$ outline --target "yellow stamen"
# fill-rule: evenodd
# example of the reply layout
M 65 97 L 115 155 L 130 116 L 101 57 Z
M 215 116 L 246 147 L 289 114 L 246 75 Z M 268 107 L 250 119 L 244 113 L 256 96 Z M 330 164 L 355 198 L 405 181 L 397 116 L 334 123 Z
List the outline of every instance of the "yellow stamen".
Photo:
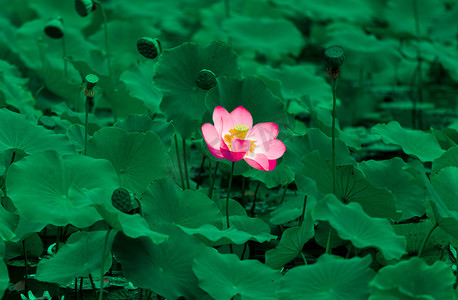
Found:
M 238 124 L 234 126 L 234 137 L 240 139 L 244 139 L 246 136 L 248 132 L 249 128 L 247 125 L 239 124 Z

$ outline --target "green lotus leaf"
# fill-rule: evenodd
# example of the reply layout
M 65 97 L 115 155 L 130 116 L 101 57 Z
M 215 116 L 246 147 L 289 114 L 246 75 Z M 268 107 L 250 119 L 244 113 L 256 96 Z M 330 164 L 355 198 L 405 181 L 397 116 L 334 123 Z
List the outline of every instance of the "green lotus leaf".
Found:
M 174 129 L 171 123 L 166 122 L 161 120 L 153 120 L 146 115 L 132 114 L 127 117 L 115 123 L 114 126 L 121 128 L 129 132 L 140 132 L 147 133 L 148 131 L 152 131 L 157 133 L 168 150 L 171 146 L 171 138 L 174 133 Z
M 402 255 L 406 254 L 406 238 L 395 234 L 391 225 L 388 220 L 379 218 L 373 218 L 367 215 L 362 209 L 360 203 L 354 203 L 344 204 L 331 195 L 328 195 L 316 205 L 312 212 L 312 217 L 316 220 L 328 221 L 342 239 L 350 240 L 356 248 L 375 247 L 379 249 L 387 260 L 400 259 Z
M 312 220 L 308 212 L 307 221 L 302 226 L 298 226 L 289 228 L 284 231 L 281 237 L 279 244 L 273 249 L 269 250 L 265 253 L 265 257 L 266 265 L 274 269 L 278 269 L 282 268 L 285 264 L 289 262 L 295 258 L 301 253 L 304 246 L 309 240 L 313 238 L 314 234 L 314 230 Z
M 222 230 L 210 224 L 203 225 L 198 228 L 187 228 L 180 226 L 181 229 L 188 234 L 197 236 L 208 244 L 214 246 L 229 244 L 242 244 L 250 240 L 262 243 L 276 238 L 276 236 L 270 234 L 270 228 L 262 219 L 256 218 L 251 218 L 244 216 L 236 216 L 232 215 L 230 218 L 231 227 Z
M 145 36 L 150 36 L 157 37 L 161 32 L 155 26 L 156 20 L 149 18 L 138 18 L 137 16 L 126 20 L 123 15 L 123 19 L 110 19 L 107 24 L 108 36 L 108 41 L 110 53 L 112 70 L 114 74 L 116 74 L 128 69 L 142 56 L 136 50 L 136 44 L 138 39 Z M 104 31 L 102 25 L 97 32 L 90 36 L 88 40 L 92 42 L 99 49 L 105 49 L 105 40 Z M 151 84 L 152 77 L 149 78 Z
M 96 158 L 103 158 L 109 160 L 112 164 L 118 175 L 121 186 L 129 189 L 136 194 L 141 194 L 151 182 L 169 176 L 171 166 L 170 159 L 164 146 L 158 135 L 150 131 L 146 133 L 129 133 L 120 128 L 111 127 L 101 129 L 95 133 L 93 138 L 88 141 L 87 150 L 87 155 Z
M 120 79 L 125 85 L 129 92 L 129 95 L 142 101 L 149 111 L 153 113 L 160 113 L 159 107 L 162 99 L 162 95 L 158 88 L 154 85 L 152 80 L 154 73 L 154 64 L 149 61 L 145 61 L 147 62 L 137 64 L 130 70 L 123 72 Z
M 202 69 L 211 70 L 218 78 L 222 76 L 229 76 L 239 78 L 240 76 L 236 61 L 236 54 L 229 45 L 221 42 L 214 42 L 204 48 L 192 43 L 186 43 L 174 48 L 165 50 L 160 57 L 155 67 L 154 82 L 163 94 L 163 98 L 160 108 L 165 114 L 170 122 L 173 120 L 175 128 L 185 138 L 191 137 L 194 132 L 200 132 L 202 118 L 206 110 L 204 100 L 208 90 L 200 89 L 196 84 L 196 77 Z
M 48 150 L 52 150 L 56 151 L 60 154 L 71 154 L 75 153 L 74 147 L 65 135 L 60 135 L 48 130 L 43 127 L 36 124 L 30 120 L 26 119 L 25 115 L 18 114 L 4 108 L 0 110 L 0 152 L 10 149 L 19 149 L 23 151 L 27 154 L 32 154 Z
M 304 204 L 304 197 L 307 197 L 307 202 L 310 203 L 310 195 L 305 196 L 303 193 L 299 193 L 293 197 L 285 197 L 285 201 L 281 204 L 275 210 L 271 212 L 272 218 L 269 220 L 271 224 L 278 225 L 283 224 L 294 220 L 301 216 Z
M 5 245 L 3 239 L 0 239 L 0 298 L 3 298 L 4 293 L 8 287 L 8 286 L 10 279 L 8 274 L 9 274 L 5 263 L 3 259 L 5 255 Z
M 436 138 L 432 134 L 417 130 L 405 129 L 396 121 L 392 121 L 387 124 L 377 124 L 372 128 L 372 132 L 381 135 L 384 142 L 390 144 L 394 144 L 400 146 L 405 153 L 416 157 L 423 162 L 430 162 L 442 155 L 446 151 L 442 150 Z
M 455 129 L 451 129 L 453 128 L 445 127 L 447 128 L 443 128 L 440 130 L 432 129 L 431 131 L 438 141 L 442 149 L 447 150 L 458 145 L 458 131 Z
M 287 149 L 284 155 L 284 160 L 296 173 L 300 173 L 303 167 L 301 160 L 304 154 L 307 154 L 317 149 L 327 160 L 331 161 L 332 157 L 332 139 L 317 128 L 309 128 L 304 136 L 290 136 L 285 142 Z M 336 157 L 336 166 L 351 164 L 355 164 L 355 159 L 350 155 L 350 151 L 343 141 L 336 139 L 335 147 Z
M 352 165 L 345 165 L 336 167 L 336 197 L 345 203 L 354 202 L 360 203 L 365 212 L 373 217 L 388 218 L 398 219 L 396 209 L 394 196 L 385 188 L 378 188 L 367 181 L 362 173 Z M 304 164 L 303 174 L 311 178 L 316 181 L 316 185 L 319 191 L 323 193 L 332 193 L 333 189 L 332 169 L 330 164 L 318 151 L 314 151 L 309 154 L 305 155 L 302 160 Z
M 68 126 L 67 131 L 66 133 L 68 138 L 73 144 L 75 148 L 75 149 L 78 153 L 82 153 L 83 149 L 84 149 L 85 135 L 85 128 L 83 125 L 79 124 L 70 124 L 72 125 Z
M 240 260 L 235 254 L 220 254 L 217 250 L 206 247 L 194 260 L 193 270 L 199 280 L 199 286 L 211 295 L 215 299 L 227 300 L 234 299 L 233 297 L 237 295 L 243 299 L 251 300 L 262 299 L 276 299 L 275 294 L 276 286 L 282 275 L 277 271 L 273 270 L 256 260 Z
M 351 23 L 370 22 L 374 15 L 374 10 L 372 2 L 360 2 L 356 0 L 349 0 L 336 2 L 331 0 L 327 0 L 315 2 L 311 2 L 298 0 L 274 0 L 275 4 L 285 8 L 283 10 L 293 11 L 314 21 L 319 22 L 337 21 L 340 20 L 350 21 Z M 356 6 L 359 9 L 355 9 Z
M 281 99 L 273 95 L 266 85 L 263 80 L 258 77 L 250 76 L 241 80 L 227 77 L 218 78 L 218 85 L 215 89 L 210 90 L 205 100 L 208 108 L 209 113 L 205 121 L 214 124 L 210 117 L 216 106 L 222 106 L 229 112 L 240 106 L 244 107 L 251 113 L 253 120 L 253 125 L 265 122 L 272 122 L 277 124 L 280 130 L 279 139 L 282 140 L 282 132 L 286 131 L 288 127 L 288 122 Z
M 456 173 L 456 167 L 447 167 L 438 173 L 444 172 L 439 179 L 434 179 L 437 175 L 432 177 L 431 181 L 427 178 L 426 174 L 422 174 L 424 179 L 425 185 L 428 191 L 431 196 L 431 209 L 432 213 L 428 217 L 431 219 L 445 231 L 455 238 L 458 238 L 458 212 L 455 210 L 451 210 L 448 205 L 456 206 L 456 203 L 445 203 L 436 188 L 442 189 L 440 193 L 444 195 L 445 199 L 450 199 L 448 195 L 444 194 L 448 191 L 453 191 L 454 188 L 447 186 L 450 182 L 454 180 L 454 173 Z M 431 183 L 434 180 L 437 186 L 433 187 Z M 438 180 L 442 180 L 446 181 L 445 185 Z M 427 209 L 427 213 L 429 212 Z
M 11 241 L 11 242 L 18 243 L 25 239 L 32 233 L 36 233 L 40 232 L 45 228 L 47 224 L 42 223 L 38 222 L 34 222 L 26 218 L 22 217 L 20 217 L 16 228 L 15 229 L 15 236 Z M 42 255 L 40 253 L 38 256 Z
M 11 240 L 16 236 L 15 231 L 16 227 L 18 226 L 19 220 L 19 216 L 16 215 L 7 211 L 3 206 L 4 205 L 0 205 L 0 240 L 7 240 L 5 241 Z
M 151 225 L 168 224 L 180 225 L 187 228 L 197 228 L 205 224 L 214 225 L 218 227 L 222 226 L 222 216 L 220 211 L 214 202 L 201 192 L 189 190 L 183 190 L 170 178 L 165 178 L 158 181 L 148 187 L 142 198 L 142 208 L 145 218 Z
M 429 37 L 429 28 L 439 19 L 445 14 L 445 6 L 432 1 L 427 1 L 416 6 L 416 2 L 406 1 L 395 1 L 385 6 L 385 8 L 381 13 L 381 17 L 387 21 L 390 29 L 395 33 L 399 35 L 406 35 L 410 37 L 414 37 L 417 35 L 416 30 L 416 17 L 414 13 L 416 10 L 418 14 L 417 16 L 420 21 L 421 19 L 421 25 L 419 28 L 420 32 L 420 36 Z
M 26 157 L 15 163 L 9 168 L 6 179 L 7 193 L 19 211 L 20 215 L 32 221 L 59 226 L 70 224 L 81 228 L 89 226 L 101 219 L 96 210 L 88 206 L 93 198 L 109 198 L 108 191 L 112 191 L 119 186 L 118 179 L 112 166 L 107 160 L 94 159 L 86 156 L 72 155 L 62 157 L 53 151 L 46 151 Z
M 302 300 L 309 299 L 332 300 L 363 300 L 368 299 L 370 291 L 368 285 L 376 273 L 369 267 L 371 260 L 371 256 L 359 257 L 355 257 L 351 259 L 344 259 L 326 254 L 318 257 L 318 261 L 314 265 L 299 266 L 289 270 L 281 280 L 276 294 L 280 300 Z
M 454 299 L 454 294 L 453 285 L 455 281 L 454 276 L 450 268 L 443 261 L 437 261 L 429 267 L 421 258 L 413 257 L 406 261 L 402 261 L 394 265 L 386 266 L 377 272 L 375 278 L 369 283 L 372 290 L 372 294 L 370 299 L 382 299 L 376 296 L 381 292 L 388 297 L 383 299 Z M 399 296 L 390 298 L 390 291 L 395 291 L 394 295 Z
M 2 76 L 0 76 L 0 101 L 1 107 L 5 107 L 8 104 L 18 109 L 22 113 L 31 117 L 39 117 L 39 112 L 34 109 L 35 100 L 27 87 L 28 79 L 22 78 L 20 72 L 16 66 L 10 64 L 6 61 L 0 60 L 0 68 L 2 71 Z
M 182 295 L 187 299 L 204 299 L 205 293 L 198 286 L 198 281 L 192 270 L 192 265 L 194 257 L 200 254 L 206 246 L 195 238 L 184 233 L 178 228 L 174 226 L 168 226 L 162 231 L 168 234 L 169 238 L 166 242 L 156 245 L 146 238 L 130 239 L 120 232 L 116 237 L 113 246 L 113 250 L 115 255 L 122 264 L 125 277 L 135 285 L 141 288 L 149 289 L 158 294 L 168 299 L 176 299 Z
M 436 173 L 440 171 L 442 169 L 451 166 L 458 167 L 458 147 L 453 147 L 449 149 L 439 157 L 434 160 L 432 166 L 432 173 Z
M 458 186 L 456 183 L 458 179 L 458 167 L 454 166 L 450 166 L 442 169 L 435 175 L 431 177 L 431 183 L 434 188 L 448 209 L 455 212 L 458 212 L 458 203 L 456 200 L 458 196 Z
M 97 210 L 100 215 L 108 225 L 116 230 L 123 232 L 126 236 L 131 238 L 148 237 L 153 243 L 158 244 L 163 242 L 168 239 L 168 236 L 159 232 L 152 230 L 146 220 L 141 215 L 137 214 L 130 215 L 122 212 L 113 206 L 110 198 L 97 198 L 93 200 L 93 205 Z
M 72 234 L 68 239 L 64 246 L 60 248 L 56 255 L 49 259 L 44 259 L 40 261 L 38 265 L 36 278 L 41 281 L 56 283 L 65 284 L 77 277 L 85 277 L 89 274 L 100 276 L 101 261 L 103 253 L 105 240 L 107 233 L 109 234 L 107 241 L 107 250 L 105 257 L 104 272 L 108 271 L 112 263 L 110 249 L 117 231 L 93 231 L 91 232 L 79 231 Z
M 256 18 L 245 16 L 237 16 L 223 20 L 223 27 L 227 32 L 232 41 L 234 48 L 240 53 L 247 52 L 253 55 L 257 53 L 261 54 L 271 59 L 280 59 L 282 56 L 289 55 L 297 56 L 300 52 L 304 45 L 304 39 L 301 33 L 293 23 L 286 19 L 280 18 L 275 19 L 267 18 Z
M 424 199 L 424 184 L 420 174 L 415 170 L 411 169 L 401 158 L 397 157 L 390 160 L 378 161 L 371 160 L 360 163 L 359 167 L 364 173 L 368 181 L 380 189 L 384 187 L 390 190 L 395 197 L 397 209 L 402 211 L 401 219 L 408 219 L 417 216 L 421 216 L 425 214 L 426 210 Z
M 282 162 L 278 163 L 277 160 L 277 165 L 275 169 L 271 171 L 267 172 L 259 170 L 251 167 L 248 171 L 244 172 L 243 176 L 252 178 L 252 179 L 263 182 L 269 189 L 273 188 L 293 182 L 295 175 L 293 171 L 288 167 L 286 163 Z

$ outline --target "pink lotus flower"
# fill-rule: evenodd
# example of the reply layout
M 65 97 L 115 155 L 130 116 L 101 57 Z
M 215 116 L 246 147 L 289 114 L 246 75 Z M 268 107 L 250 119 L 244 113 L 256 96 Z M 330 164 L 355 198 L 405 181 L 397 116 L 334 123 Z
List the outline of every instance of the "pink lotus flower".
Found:
M 253 120 L 251 115 L 244 107 L 240 106 L 235 109 L 230 113 L 222 107 L 217 106 L 213 113 L 213 119 L 214 125 L 207 123 L 202 126 L 202 133 L 204 138 L 211 153 L 216 157 L 221 159 L 225 158 L 231 161 L 238 161 L 243 159 L 251 166 L 257 169 L 265 171 L 272 171 L 276 166 L 276 160 L 282 156 L 287 147 L 281 141 L 276 139 L 279 132 L 278 125 L 274 123 L 260 123 L 253 126 Z

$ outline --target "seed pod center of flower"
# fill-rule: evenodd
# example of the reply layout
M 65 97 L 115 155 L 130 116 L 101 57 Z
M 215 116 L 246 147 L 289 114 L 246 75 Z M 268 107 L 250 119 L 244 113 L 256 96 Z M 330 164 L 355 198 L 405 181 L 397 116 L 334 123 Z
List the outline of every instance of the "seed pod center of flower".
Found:
M 244 139 L 246 136 L 248 132 L 249 128 L 247 125 L 239 124 L 238 124 L 234 126 L 234 134 L 235 138 L 242 139 Z

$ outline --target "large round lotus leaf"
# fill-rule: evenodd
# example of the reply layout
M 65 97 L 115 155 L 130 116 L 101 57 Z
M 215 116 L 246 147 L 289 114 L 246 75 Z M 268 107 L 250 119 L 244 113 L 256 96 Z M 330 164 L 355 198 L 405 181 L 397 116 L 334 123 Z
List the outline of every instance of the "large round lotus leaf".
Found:
M 395 197 L 397 209 L 402 211 L 402 215 L 401 219 L 408 219 L 416 216 L 420 216 L 424 215 L 426 211 L 424 199 L 424 184 L 420 174 L 414 170 L 409 168 L 407 164 L 406 165 L 401 158 L 397 157 L 391 160 L 377 161 L 371 160 L 360 163 L 359 167 L 364 173 L 369 182 L 380 188 L 384 187 L 390 190 Z
M 228 300 L 237 295 L 242 299 L 253 300 L 262 299 L 267 300 L 272 299 L 276 299 L 275 294 L 276 286 L 281 276 L 280 272 L 273 270 L 260 262 L 256 260 L 240 260 L 235 254 L 220 254 L 217 250 L 210 248 L 206 248 L 194 259 L 193 270 L 199 280 L 199 286 L 206 291 L 215 299 Z
M 221 42 L 214 42 L 204 48 L 192 43 L 186 43 L 172 49 L 164 50 L 155 67 L 155 71 L 154 82 L 164 94 L 160 108 L 166 115 L 169 121 L 173 121 L 173 123 L 178 132 L 185 138 L 189 138 L 195 132 L 199 132 L 202 124 L 202 117 L 206 110 L 204 99 L 208 91 L 199 87 L 196 85 L 196 77 L 202 69 L 211 70 L 217 77 L 228 76 L 239 78 L 240 75 L 236 61 L 236 54 L 229 45 Z
M 275 225 L 283 224 L 294 220 L 301 216 L 304 204 L 304 197 L 307 197 L 307 202 L 310 203 L 310 195 L 305 196 L 303 193 L 299 192 L 293 197 L 286 197 L 283 203 L 278 206 L 275 210 L 271 212 L 272 218 L 268 221 Z
M 3 259 L 5 255 L 5 246 L 4 242 L 1 238 L 0 241 L 0 298 L 2 298 L 4 294 L 4 293 L 8 287 L 9 282 L 9 278 L 8 271 L 6 265 L 3 260 Z
M 182 295 L 187 299 L 203 299 L 205 293 L 198 286 L 198 281 L 192 270 L 193 258 L 203 251 L 205 245 L 196 239 L 182 232 L 179 228 L 173 227 L 168 227 L 165 231 L 170 237 L 166 242 L 156 245 L 146 238 L 130 239 L 120 232 L 116 237 L 113 246 L 114 253 L 121 263 L 125 277 L 137 287 L 148 289 L 168 299 L 176 299 Z
M 458 167 L 452 166 L 441 169 L 436 175 L 432 176 L 431 181 L 432 185 L 448 209 L 452 211 L 458 212 L 458 183 L 457 185 L 458 177 Z
M 422 174 L 424 179 L 425 185 L 431 197 L 431 202 L 432 214 L 428 218 L 434 219 L 436 223 L 445 231 L 455 238 L 458 238 L 458 211 L 450 209 L 448 206 L 457 207 L 454 202 L 450 203 L 449 200 L 454 195 L 446 195 L 450 190 L 453 194 L 453 187 L 449 187 L 450 181 L 454 182 L 456 179 L 455 175 L 456 171 L 456 167 L 448 167 L 438 172 L 442 176 L 435 180 L 437 176 L 432 177 L 431 181 L 427 178 L 426 174 Z M 439 194 L 438 188 L 440 192 L 446 200 L 445 202 Z M 436 186 L 432 186 L 431 182 L 436 182 Z
M 433 265 L 429 266 L 421 259 L 417 257 L 413 257 L 406 261 L 402 261 L 394 265 L 387 266 L 378 271 L 375 278 L 369 283 L 373 290 L 374 299 L 381 299 L 374 297 L 381 292 L 395 290 L 400 294 L 400 298 L 389 297 L 391 293 L 385 294 L 387 297 L 383 299 L 454 299 L 454 293 L 453 286 L 455 279 L 451 269 L 447 264 L 441 261 L 436 261 Z
M 205 224 L 212 224 L 221 227 L 221 222 L 222 216 L 220 211 L 214 202 L 201 192 L 189 190 L 183 190 L 170 178 L 166 178 L 158 181 L 148 187 L 141 200 L 143 215 L 150 225 L 169 224 L 179 225 L 190 228 L 196 228 Z
M 109 160 L 112 164 L 118 175 L 121 185 L 126 188 L 137 194 L 143 193 L 148 185 L 155 180 L 170 176 L 171 161 L 165 147 L 159 137 L 154 132 L 140 133 L 129 133 L 120 128 L 111 127 L 98 130 L 92 139 L 88 141 L 87 151 L 87 155 L 96 158 L 103 158 Z
M 12 239 L 16 236 L 15 231 L 16 227 L 18 226 L 19 220 L 19 216 L 16 215 L 7 211 L 3 206 L 4 205 L 0 205 L 0 238 L 1 240 L 5 240 L 7 241 Z
M 301 33 L 292 22 L 282 18 L 275 19 L 265 18 L 256 18 L 244 16 L 239 16 L 226 19 L 223 23 L 223 27 L 227 32 L 229 36 L 232 40 L 232 44 L 237 51 L 241 53 L 246 52 L 253 54 L 257 53 L 272 59 L 279 59 L 284 55 L 290 55 L 297 56 L 305 44 L 304 39 Z
M 376 133 L 382 136 L 382 138 L 385 143 L 399 145 L 405 153 L 416 157 L 423 162 L 430 162 L 439 157 L 445 152 L 440 146 L 433 134 L 417 130 L 405 129 L 396 121 L 392 121 L 387 124 L 377 124 L 372 129 L 372 133 Z
M 304 136 L 291 136 L 284 142 L 288 150 L 284 153 L 284 161 L 297 173 L 301 172 L 303 165 L 301 159 L 303 155 L 311 152 L 317 150 L 330 161 L 332 158 L 332 139 L 317 128 L 309 128 Z M 336 164 L 337 166 L 355 163 L 355 159 L 350 155 L 350 152 L 344 142 L 339 139 L 336 139 L 335 147 L 336 159 Z
M 371 261 L 371 256 L 366 256 L 362 258 L 358 257 L 350 259 L 344 259 L 326 254 L 323 254 L 315 264 L 296 267 L 287 272 L 285 276 L 281 279 L 279 287 L 276 294 L 280 300 L 307 300 L 311 299 L 328 300 L 367 300 L 370 292 L 368 285 L 373 278 L 376 272 L 369 268 Z
M 102 199 L 104 198 L 95 198 L 93 201 L 93 205 L 104 220 L 110 227 L 116 230 L 121 231 L 127 236 L 131 238 L 146 237 L 150 238 L 153 243 L 159 244 L 166 240 L 169 236 L 152 230 L 144 218 L 139 214 L 134 214 L 132 215 L 122 212 L 113 206 L 110 198 Z
M 350 240 L 356 248 L 375 247 L 379 249 L 387 260 L 400 259 L 402 255 L 406 254 L 406 238 L 395 234 L 391 225 L 387 219 L 373 218 L 366 214 L 358 203 L 350 203 L 346 205 L 331 195 L 328 195 L 317 204 L 313 210 L 312 216 L 315 220 L 328 221 L 342 239 Z
M 282 101 L 277 97 L 272 94 L 262 79 L 253 76 L 249 76 L 241 80 L 225 77 L 218 79 L 218 84 L 217 88 L 210 90 L 206 98 L 206 103 L 210 113 L 207 120 L 203 121 L 213 124 L 211 116 L 216 106 L 220 106 L 225 108 L 229 112 L 233 111 L 237 106 L 242 106 L 248 110 L 252 116 L 253 120 L 253 126 L 259 123 L 268 122 L 272 122 L 278 125 L 280 132 L 279 138 L 281 139 L 282 132 L 288 128 L 288 124 Z
M 38 111 L 34 109 L 35 101 L 29 90 L 27 89 L 28 79 L 22 78 L 21 73 L 17 67 L 5 61 L 0 60 L 0 68 L 2 71 L 2 75 L 0 78 L 0 103 L 3 108 L 8 104 L 18 109 L 23 114 L 31 116 L 39 116 Z
M 80 228 L 89 226 L 101 219 L 95 208 L 88 206 L 93 198 L 109 198 L 113 190 L 119 186 L 118 179 L 112 166 L 108 161 L 77 155 L 73 155 L 61 157 L 56 152 L 46 151 L 26 157 L 20 161 L 13 164 L 9 169 L 7 173 L 6 183 L 7 193 L 22 216 L 32 221 L 59 226 L 70 224 Z
M 101 263 L 107 231 L 97 231 L 89 232 L 81 231 L 73 234 L 69 237 L 65 245 L 59 250 L 55 256 L 49 259 L 44 259 L 39 262 L 37 269 L 37 280 L 55 283 L 65 284 L 77 277 L 84 277 L 91 273 L 96 276 L 100 276 Z M 113 240 L 117 231 L 111 230 L 108 237 L 105 258 L 104 271 L 106 272 L 111 266 L 111 255 L 110 251 Z
M 332 90 L 330 86 L 322 75 L 316 75 L 317 67 L 313 65 L 296 65 L 292 66 L 284 65 L 281 68 L 275 69 L 269 66 L 264 67 L 260 71 L 260 73 L 272 79 L 278 79 L 281 83 L 281 93 L 285 99 L 299 99 L 303 96 L 309 96 L 313 105 L 327 108 L 332 100 Z
M 158 134 L 165 146 L 170 150 L 171 144 L 171 138 L 174 133 L 174 129 L 171 123 L 159 120 L 152 120 L 149 116 L 145 115 L 136 114 L 132 114 L 127 117 L 115 123 L 114 126 L 121 128 L 129 132 L 140 132 L 147 133 L 148 131 L 152 131 Z
M 360 2 L 356 0 L 346 0 L 337 2 L 332 0 L 316 1 L 288 0 L 275 0 L 275 5 L 284 6 L 287 11 L 289 12 L 293 11 L 301 15 L 304 15 L 314 21 L 329 21 L 344 20 L 351 21 L 351 23 L 358 22 L 366 22 L 371 21 L 374 14 L 372 4 L 377 2 Z
M 458 146 L 457 148 L 456 146 L 449 149 L 442 155 L 438 158 L 433 161 L 432 168 L 432 173 L 436 173 L 442 169 L 449 166 L 453 166 L 458 167 Z
M 145 36 L 151 36 L 156 37 L 161 33 L 155 26 L 156 20 L 149 18 L 139 18 L 137 17 L 128 19 L 123 17 L 122 19 L 118 19 L 110 18 L 107 24 L 108 33 L 108 41 L 110 49 L 112 71 L 115 73 L 128 69 L 139 60 L 138 59 L 143 57 L 136 50 L 136 44 L 138 39 Z M 105 33 L 100 26 L 100 29 L 94 34 L 89 37 L 89 41 L 95 45 L 100 49 L 105 49 Z M 152 79 L 150 76 L 150 83 Z
M 270 228 L 262 219 L 256 218 L 251 218 L 244 216 L 236 216 L 232 215 L 230 218 L 231 227 L 227 229 L 222 230 L 210 224 L 206 224 L 198 228 L 187 228 L 180 226 L 181 229 L 188 234 L 197 236 L 208 244 L 214 246 L 229 244 L 242 244 L 250 240 L 251 240 L 261 243 L 276 239 L 276 236 L 270 234 Z
M 387 218 L 391 218 L 395 219 L 399 217 L 396 212 L 395 200 L 393 195 L 385 188 L 378 188 L 368 182 L 362 173 L 352 165 L 345 165 L 336 167 L 336 197 L 345 203 L 352 202 L 360 203 L 366 213 L 373 217 Z M 332 169 L 330 163 L 321 155 L 316 150 L 303 157 L 302 162 L 304 163 L 303 174 L 308 177 L 316 181 L 316 186 L 321 193 L 332 193 L 333 189 L 333 182 Z
M 264 183 L 268 189 L 275 188 L 281 185 L 285 185 L 290 183 L 294 181 L 295 174 L 287 165 L 285 162 L 278 163 L 274 170 L 267 172 L 259 170 L 260 169 L 250 168 L 248 171 L 244 172 L 243 176 L 250 177 L 255 180 L 260 181 Z
M 0 152 L 10 149 L 19 149 L 28 154 L 32 154 L 48 150 L 54 150 L 61 154 L 73 154 L 75 151 L 73 144 L 69 141 L 65 135 L 56 134 L 52 131 L 46 129 L 29 120 L 23 115 L 15 113 L 6 109 L 0 109 Z
M 280 269 L 287 263 L 294 259 L 301 253 L 304 246 L 314 235 L 313 224 L 309 214 L 308 218 L 308 222 L 299 227 L 293 227 L 286 229 L 283 233 L 280 241 L 278 245 L 273 249 L 268 250 L 265 254 L 265 260 L 266 265 L 271 267 L 275 269 Z
M 416 30 L 415 11 L 418 11 L 418 20 L 420 23 L 420 36 L 429 36 L 429 28 L 438 20 L 442 18 L 445 13 L 445 5 L 432 1 L 424 1 L 420 2 L 414 1 L 388 1 L 388 4 L 385 10 L 381 11 L 381 17 L 387 22 L 389 26 L 388 28 L 396 34 L 401 35 L 416 36 Z
M 129 91 L 129 94 L 133 97 L 138 99 L 142 101 L 147 108 L 153 113 L 160 113 L 159 105 L 160 105 L 162 99 L 162 95 L 158 88 L 154 85 L 152 80 L 154 72 L 154 64 L 148 61 L 136 64 L 131 70 L 126 71 L 121 75 L 120 80 L 123 81 Z

